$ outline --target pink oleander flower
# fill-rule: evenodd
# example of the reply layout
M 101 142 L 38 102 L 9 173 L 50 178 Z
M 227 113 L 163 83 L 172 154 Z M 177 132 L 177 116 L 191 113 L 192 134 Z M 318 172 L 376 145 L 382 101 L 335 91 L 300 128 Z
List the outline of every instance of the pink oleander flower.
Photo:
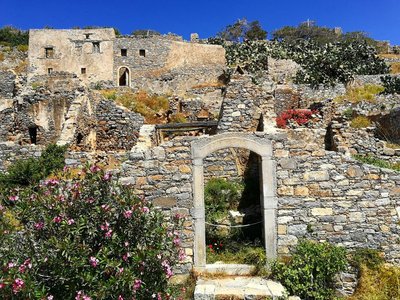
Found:
M 92 203 L 95 202 L 95 199 L 92 197 L 90 197 L 86 199 L 87 204 L 88 203 Z
M 165 273 L 168 279 L 169 278 L 173 276 L 173 274 L 172 269 L 168 262 L 165 260 L 160 264 L 163 266 Z
M 53 218 L 53 222 L 58 223 L 60 223 L 62 221 L 62 217 L 61 216 L 57 216 Z
M 181 242 L 180 238 L 179 237 L 175 237 L 173 240 L 173 242 L 175 246 L 179 246 Z
M 125 241 L 124 244 L 125 247 L 128 247 L 129 246 L 129 242 L 127 241 Z
M 145 205 L 142 209 L 143 214 L 144 213 L 147 213 L 151 210 L 147 207 Z
M 96 166 L 98 165 L 94 165 L 90 167 L 90 171 L 93 173 L 95 173 L 101 170 L 100 167 Z
M 112 175 L 110 172 L 108 172 L 103 176 L 103 180 L 107 181 L 111 179 Z
M 14 196 L 9 196 L 9 201 L 14 202 L 18 200 L 19 198 L 19 196 L 17 195 L 12 195 Z
M 46 299 L 48 300 L 52 300 L 55 298 L 51 295 L 49 295 L 49 297 L 48 295 Z
M 97 267 L 97 266 L 99 262 L 99 260 L 92 256 L 92 257 L 89 258 L 89 263 L 90 263 L 92 267 Z
M 103 223 L 100 227 L 101 227 L 101 230 L 105 231 L 109 230 L 109 223 L 107 222 L 106 221 L 104 225 Z
M 9 262 L 7 265 L 7 268 L 10 269 L 16 266 L 17 265 L 13 262 Z
M 119 275 L 123 273 L 124 272 L 124 268 L 122 267 L 120 268 L 118 268 L 118 270 L 117 274 Z
M 3 283 L 0 283 L 0 289 L 6 288 L 4 287 L 7 286 Z
M 105 233 L 105 237 L 108 238 L 110 238 L 112 235 L 113 231 L 111 229 L 109 230 Z
M 1 204 L 0 207 L 0 212 L 4 210 L 4 208 Z
M 131 217 L 133 212 L 131 211 L 133 210 L 127 210 L 126 212 L 125 210 L 123 214 L 126 219 L 132 218 Z
M 40 230 L 44 228 L 44 222 L 40 221 L 41 222 L 38 222 L 34 224 L 34 228 L 37 230 Z
M 179 261 L 181 261 L 185 260 L 187 256 L 186 255 L 184 249 L 180 248 L 178 253 Z
M 133 289 L 136 291 L 140 289 L 142 285 L 142 281 L 139 279 L 135 279 Z
M 118 297 L 118 300 L 124 300 L 124 299 L 120 294 Z
M 67 222 L 68 225 L 71 225 L 75 223 L 74 219 L 69 219 Z
M 110 210 L 110 206 L 108 204 L 104 204 L 100 206 L 102 207 L 101 208 L 106 212 Z
M 50 179 L 44 182 L 46 183 L 43 184 L 51 186 L 55 186 L 59 184 L 59 180 L 55 179 Z
M 130 256 L 131 258 L 131 254 L 129 252 L 125 254 L 122 256 L 122 259 L 125 261 L 127 261 Z
M 91 297 L 90 297 L 86 295 L 81 291 L 78 291 L 77 295 L 75 296 L 75 300 L 91 300 Z
M 18 278 L 16 279 L 15 279 L 12 285 L 12 289 L 14 294 L 16 294 L 23 289 L 23 288 L 25 284 L 23 280 L 19 278 Z

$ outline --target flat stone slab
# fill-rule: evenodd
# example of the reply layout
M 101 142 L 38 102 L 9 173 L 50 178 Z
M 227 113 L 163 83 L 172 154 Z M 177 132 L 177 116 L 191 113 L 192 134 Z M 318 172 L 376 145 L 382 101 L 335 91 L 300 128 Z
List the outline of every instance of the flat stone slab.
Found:
M 194 297 L 195 300 L 250 300 L 273 299 L 277 297 L 281 297 L 285 295 L 285 288 L 279 283 L 259 277 L 235 276 L 237 277 L 209 278 L 199 278 L 197 282 Z
M 201 274 L 214 274 L 230 276 L 249 276 L 255 273 L 255 266 L 251 265 L 243 264 L 226 264 L 221 262 L 217 262 L 213 264 L 207 264 L 205 268 L 199 269 L 195 269 L 195 271 Z

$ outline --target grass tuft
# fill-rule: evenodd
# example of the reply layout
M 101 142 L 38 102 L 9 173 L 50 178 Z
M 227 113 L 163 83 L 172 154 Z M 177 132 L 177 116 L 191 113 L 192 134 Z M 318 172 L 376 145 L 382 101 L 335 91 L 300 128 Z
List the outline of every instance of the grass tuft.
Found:
M 384 87 L 380 85 L 374 85 L 369 84 L 359 87 L 352 87 L 348 88 L 345 95 L 335 98 L 335 101 L 340 103 L 342 102 L 346 102 L 357 103 L 363 101 L 375 102 L 375 96 L 380 93 L 384 90 Z
M 357 116 L 351 120 L 350 126 L 353 128 L 365 128 L 371 126 L 372 122 L 371 124 L 371 120 L 364 116 Z

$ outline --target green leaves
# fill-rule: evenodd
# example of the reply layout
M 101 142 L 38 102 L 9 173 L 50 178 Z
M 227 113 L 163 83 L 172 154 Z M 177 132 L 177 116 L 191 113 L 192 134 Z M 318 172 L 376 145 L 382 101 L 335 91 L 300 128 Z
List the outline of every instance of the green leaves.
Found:
M 281 282 L 288 290 L 290 294 L 299 296 L 303 299 L 318 300 L 327 300 L 332 298 L 334 291 L 333 285 L 334 283 L 334 276 L 339 272 L 345 270 L 347 265 L 346 252 L 344 248 L 335 246 L 328 243 L 319 243 L 303 240 L 298 244 L 294 253 L 288 264 L 277 262 L 272 267 L 272 271 L 274 278 Z

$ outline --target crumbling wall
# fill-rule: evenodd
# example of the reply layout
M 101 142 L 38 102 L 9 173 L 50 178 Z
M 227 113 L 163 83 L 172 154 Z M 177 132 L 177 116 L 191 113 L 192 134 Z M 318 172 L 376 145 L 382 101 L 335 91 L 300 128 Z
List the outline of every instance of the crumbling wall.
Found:
M 225 96 L 223 101 L 219 118 L 218 131 L 220 133 L 229 131 L 230 132 L 247 132 L 262 131 L 263 129 L 259 127 L 264 118 L 271 118 L 275 115 L 273 112 L 274 102 L 273 91 L 272 89 L 273 83 L 269 81 L 265 81 L 259 84 L 255 84 L 250 76 L 246 75 L 233 75 L 227 87 Z

